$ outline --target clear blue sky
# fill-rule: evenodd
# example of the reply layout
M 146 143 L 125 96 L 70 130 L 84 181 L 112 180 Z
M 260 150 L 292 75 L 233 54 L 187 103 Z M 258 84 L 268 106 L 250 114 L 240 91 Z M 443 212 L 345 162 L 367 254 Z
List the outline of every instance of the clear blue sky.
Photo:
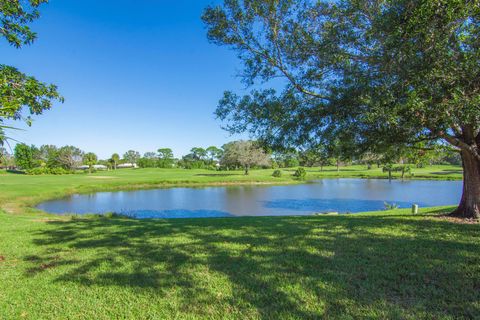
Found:
M 243 86 L 236 76 L 240 67 L 234 51 L 208 43 L 206 31 L 200 17 L 205 6 L 219 1 L 209 0 L 81 0 L 51 0 L 41 8 L 42 17 L 31 26 L 38 34 L 38 39 L 33 45 L 19 49 L 12 48 L 3 39 L 0 44 L 0 63 L 14 66 L 40 80 L 57 84 L 66 101 L 35 119 L 33 126 L 25 131 L 9 132 L 12 137 L 29 144 L 75 145 L 86 151 L 96 152 L 101 158 L 108 158 L 113 152 L 123 153 L 131 148 L 142 153 L 164 147 L 171 147 L 177 156 L 185 154 L 194 146 L 220 145 L 237 137 L 232 137 L 220 128 L 221 123 L 214 119 L 213 112 L 224 90 L 242 90 Z

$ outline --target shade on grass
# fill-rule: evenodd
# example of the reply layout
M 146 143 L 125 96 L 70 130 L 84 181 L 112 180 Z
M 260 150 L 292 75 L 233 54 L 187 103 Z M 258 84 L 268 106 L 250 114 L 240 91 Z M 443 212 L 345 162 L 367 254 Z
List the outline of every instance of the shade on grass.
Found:
M 321 318 L 344 319 L 374 318 L 409 319 L 429 318 L 433 319 L 476 318 L 480 313 L 480 224 L 457 224 L 430 216 L 446 209 L 431 209 L 418 216 L 412 216 L 405 210 L 345 216 L 282 217 L 225 219 L 143 220 L 95 218 L 69 219 L 63 218 L 39 219 L 37 215 L 22 215 L 0 214 L 0 306 L 5 318 L 59 318 L 216 319 L 308 319 Z

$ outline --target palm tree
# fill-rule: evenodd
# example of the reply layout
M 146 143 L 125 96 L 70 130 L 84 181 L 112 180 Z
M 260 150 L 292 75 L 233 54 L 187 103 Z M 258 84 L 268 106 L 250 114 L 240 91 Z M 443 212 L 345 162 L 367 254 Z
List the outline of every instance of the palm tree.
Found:
M 114 153 L 111 157 L 112 163 L 113 161 L 114 169 L 115 170 L 117 169 L 117 165 L 120 160 L 120 156 L 116 153 Z
M 83 158 L 84 164 L 88 165 L 89 167 L 89 172 L 92 173 L 92 169 L 95 164 L 97 163 L 98 159 L 96 155 L 95 154 L 90 152 L 90 153 L 85 154 Z

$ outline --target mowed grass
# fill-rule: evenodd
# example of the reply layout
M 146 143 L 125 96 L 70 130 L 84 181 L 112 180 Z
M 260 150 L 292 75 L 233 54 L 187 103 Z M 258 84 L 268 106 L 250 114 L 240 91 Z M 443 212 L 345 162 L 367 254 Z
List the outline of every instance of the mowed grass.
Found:
M 257 183 L 301 183 L 291 177 L 292 170 L 284 170 L 283 178 L 272 178 L 272 170 L 253 170 L 248 177 L 239 172 L 220 172 L 201 170 L 159 169 L 141 169 L 62 176 L 31 176 L 8 174 L 0 175 L 0 319 L 323 319 L 478 319 L 480 314 L 480 224 L 461 224 L 437 217 L 453 208 L 424 208 L 419 215 L 411 215 L 408 210 L 399 210 L 339 216 L 216 218 L 210 219 L 138 220 L 120 218 L 52 216 L 31 208 L 35 203 L 73 193 L 186 185 Z M 321 172 L 319 168 L 308 169 L 307 179 L 347 177 L 387 177 L 380 169 L 367 170 L 363 167 L 345 167 L 339 172 L 330 167 Z M 415 178 L 461 179 L 461 167 L 440 166 L 414 170 Z
M 0 174 L 0 207 L 10 212 L 23 212 L 33 205 L 48 199 L 57 198 L 74 193 L 82 193 L 109 190 L 122 190 L 173 186 L 177 185 L 198 186 L 202 185 L 267 183 L 273 184 L 292 183 L 302 183 L 291 176 L 296 169 L 282 169 L 283 174 L 281 178 L 272 177 L 273 169 L 259 170 L 251 170 L 250 175 L 245 176 L 242 171 L 218 171 L 174 169 L 125 169 L 121 170 L 97 172 L 93 174 L 81 174 L 57 176 L 50 175 L 42 176 L 31 176 L 16 174 Z M 326 178 L 387 178 L 387 173 L 383 173 L 381 168 L 374 168 L 367 170 L 365 166 L 350 166 L 340 168 L 339 173 L 335 167 L 327 167 L 322 170 L 318 168 L 307 168 L 307 180 Z M 412 169 L 413 176 L 406 178 L 423 179 L 462 179 L 462 167 L 454 166 L 433 166 L 425 168 Z M 400 173 L 394 173 L 394 178 L 399 178 Z
M 262 217 L 168 220 L 135 220 L 116 218 L 76 218 L 54 217 L 43 219 L 34 214 L 19 215 L 0 213 L 0 319 L 359 319 L 478 319 L 480 314 L 480 224 L 457 224 L 434 217 L 450 208 L 423 209 L 422 214 L 413 216 L 406 210 L 339 216 L 283 217 Z

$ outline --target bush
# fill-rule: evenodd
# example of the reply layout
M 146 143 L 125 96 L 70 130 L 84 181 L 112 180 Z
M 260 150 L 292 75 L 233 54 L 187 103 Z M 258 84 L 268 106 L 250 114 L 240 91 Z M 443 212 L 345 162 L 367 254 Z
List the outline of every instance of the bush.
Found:
M 38 175 L 49 174 L 46 172 L 50 169 L 43 167 L 39 167 L 31 169 L 25 171 L 26 174 L 29 175 Z
M 53 169 L 49 169 L 49 173 L 53 175 L 60 175 L 71 174 L 74 172 L 65 169 L 63 168 L 51 168 Z
M 275 170 L 272 175 L 273 177 L 280 178 L 282 176 L 282 172 L 279 170 Z
M 297 169 L 293 175 L 295 177 L 299 179 L 305 179 L 306 175 L 307 174 L 305 169 L 301 167 Z
M 71 174 L 74 172 L 65 169 L 63 168 L 52 168 L 42 167 L 38 167 L 26 171 L 27 176 L 28 175 L 60 175 Z
M 384 202 L 384 206 L 385 210 L 395 210 L 399 208 L 399 206 L 395 203 L 391 203 L 391 204 L 387 202 Z

